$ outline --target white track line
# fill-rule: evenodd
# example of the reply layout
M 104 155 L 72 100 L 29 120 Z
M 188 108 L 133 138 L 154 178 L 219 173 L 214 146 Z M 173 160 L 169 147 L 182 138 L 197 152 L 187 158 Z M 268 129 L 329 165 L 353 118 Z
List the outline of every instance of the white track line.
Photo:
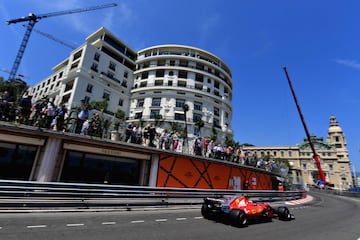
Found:
M 66 224 L 67 227 L 74 227 L 78 226 L 82 226 L 86 225 L 82 223 L 79 223 L 75 224 Z
M 116 224 L 116 222 L 102 222 L 102 225 L 112 225 Z
M 168 220 L 166 219 L 157 219 L 154 221 L 159 222 L 166 222 Z
M 142 220 L 133 220 L 135 221 L 131 221 L 131 223 L 144 223 L 146 221 Z
M 46 225 L 30 225 L 26 227 L 30 229 L 31 228 L 44 228 L 48 226 Z

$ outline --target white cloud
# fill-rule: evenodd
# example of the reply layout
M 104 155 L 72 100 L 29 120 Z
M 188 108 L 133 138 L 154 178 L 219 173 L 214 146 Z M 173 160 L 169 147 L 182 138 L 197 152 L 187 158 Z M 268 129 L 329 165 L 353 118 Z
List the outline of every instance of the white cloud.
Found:
M 333 61 L 341 65 L 342 65 L 356 69 L 360 70 L 360 63 L 355 60 L 343 59 L 334 59 Z

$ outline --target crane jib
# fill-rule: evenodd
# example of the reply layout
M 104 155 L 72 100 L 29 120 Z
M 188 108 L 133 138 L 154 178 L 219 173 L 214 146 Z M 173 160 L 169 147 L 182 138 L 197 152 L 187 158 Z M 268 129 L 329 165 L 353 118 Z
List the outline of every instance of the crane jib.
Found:
M 283 67 L 284 70 L 287 78 L 288 82 L 290 88 L 299 114 L 309 143 L 313 153 L 313 157 L 316 163 L 317 168 L 319 172 L 319 177 L 324 183 L 328 183 L 326 181 L 325 175 L 321 167 L 319 156 L 316 152 L 314 145 L 312 142 L 310 134 L 307 127 L 306 123 L 296 96 L 293 86 L 288 73 L 286 67 Z
M 83 12 L 97 10 L 117 6 L 117 4 L 115 3 L 109 3 L 111 4 L 107 4 L 90 7 L 56 12 L 44 14 L 41 14 L 37 15 L 31 12 L 28 16 L 15 19 L 7 21 L 7 24 L 15 24 L 19 22 L 28 22 L 27 27 L 27 29 L 25 33 L 16 57 L 12 68 L 9 77 L 9 81 L 11 81 L 15 80 L 18 69 L 26 47 L 29 40 L 29 38 L 34 26 L 40 19 L 50 17 Z

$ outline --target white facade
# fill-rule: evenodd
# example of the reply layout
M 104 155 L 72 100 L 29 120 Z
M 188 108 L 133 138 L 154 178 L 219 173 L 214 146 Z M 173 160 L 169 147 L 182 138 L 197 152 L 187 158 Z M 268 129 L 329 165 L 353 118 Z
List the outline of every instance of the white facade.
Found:
M 46 96 L 57 105 L 65 103 L 68 109 L 80 106 L 81 99 L 86 102 L 108 100 L 107 112 L 112 114 L 120 110 L 125 112 L 129 123 L 142 125 L 146 123 L 156 123 L 159 132 L 163 129 L 168 129 L 176 123 L 178 127 L 185 126 L 185 118 L 182 106 L 187 103 L 189 110 L 186 114 L 186 123 L 190 141 L 195 135 L 208 136 L 217 136 L 217 141 L 223 143 L 226 138 L 234 138 L 231 126 L 232 110 L 231 98 L 233 86 L 230 69 L 220 58 L 206 51 L 194 47 L 178 45 L 162 45 L 143 49 L 138 52 L 134 51 L 104 28 L 101 28 L 88 37 L 83 45 L 71 52 L 70 56 L 53 68 L 53 74 L 29 89 L 34 101 L 38 100 Z M 200 130 L 194 126 L 198 120 L 203 120 L 204 125 Z M 155 121 L 161 114 L 161 121 Z
M 105 29 L 101 28 L 86 39 L 86 43 L 70 53 L 70 57 L 65 60 L 53 68 L 54 74 L 32 87 L 29 91 L 35 101 L 46 96 L 57 105 L 65 103 L 68 109 L 74 108 L 79 106 L 82 99 L 86 102 L 97 101 L 104 99 L 108 99 L 107 111 L 111 116 L 119 110 L 121 110 L 127 113 L 129 108 L 130 92 L 133 81 L 133 72 L 135 69 L 136 52 L 124 44 Z
M 159 116 L 162 121 L 158 126 L 165 129 L 170 128 L 171 124 L 176 124 L 183 127 L 185 123 L 185 116 L 183 108 L 184 104 L 189 105 L 189 110 L 186 114 L 186 121 L 189 139 L 193 139 L 197 135 L 206 136 L 211 137 L 216 130 L 217 140 L 223 143 L 226 137 L 232 139 L 233 135 L 231 129 L 232 107 L 231 101 L 232 97 L 232 87 L 233 87 L 230 70 L 224 62 L 213 54 L 197 48 L 179 45 L 161 45 L 144 49 L 138 52 L 137 65 L 137 69 L 134 73 L 135 77 L 134 86 L 132 90 L 129 117 L 129 122 L 135 122 L 140 119 L 150 123 L 155 121 Z M 200 130 L 194 125 L 199 120 L 203 121 L 204 125 Z

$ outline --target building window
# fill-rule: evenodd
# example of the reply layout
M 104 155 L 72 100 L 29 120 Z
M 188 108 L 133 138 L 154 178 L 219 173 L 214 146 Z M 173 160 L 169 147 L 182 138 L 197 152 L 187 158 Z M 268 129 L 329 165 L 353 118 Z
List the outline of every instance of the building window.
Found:
M 193 134 L 196 136 L 200 136 L 200 132 L 198 128 L 193 128 L 194 130 Z
M 181 70 L 180 70 L 178 74 L 178 77 L 181 78 L 187 79 L 187 71 Z
M 143 72 L 141 75 L 141 79 L 147 79 L 148 77 L 148 72 Z
M 154 119 L 158 118 L 159 115 L 160 117 L 160 110 L 151 110 L 150 117 L 150 119 Z
M 142 117 L 142 112 L 137 112 L 136 114 L 135 112 L 135 117 L 133 118 L 137 119 L 141 119 Z
M 140 87 L 146 87 L 147 85 L 147 81 L 144 81 L 140 83 Z
M 204 78 L 202 74 L 196 74 L 195 79 L 195 81 L 202 82 L 203 82 Z
M 292 151 L 288 151 L 288 156 L 291 157 L 292 157 Z
M 177 86 L 180 87 L 186 87 L 186 81 L 178 81 L 178 82 Z
M 138 107 L 143 107 L 144 105 L 144 99 L 138 99 L 137 106 Z
M 158 66 L 165 66 L 165 60 L 158 60 L 157 65 Z
M 331 171 L 335 170 L 334 169 L 332 164 L 329 164 L 329 170 Z
M 116 64 L 114 62 L 110 62 L 109 65 L 109 69 L 114 70 L 112 71 L 116 71 Z
M 202 111 L 202 103 L 198 102 L 194 102 L 194 110 Z
M 203 70 L 204 70 L 204 65 L 200 63 L 196 63 L 196 69 Z
M 161 104 L 161 98 L 153 98 L 152 101 L 152 106 L 157 106 L 158 108 Z
M 92 84 L 88 84 L 87 87 L 86 92 L 91 93 L 92 93 L 93 87 L 93 85 Z
M 183 67 L 187 67 L 188 65 L 188 61 L 184 60 L 180 60 L 180 61 L 179 65 Z
M 155 77 L 164 77 L 164 70 L 157 70 L 155 74 Z
M 185 101 L 184 99 L 176 99 L 176 107 L 181 107 L 182 109 L 183 105 L 184 107 Z
M 163 84 L 163 80 L 155 80 L 155 86 L 162 86 Z
M 80 58 L 82 54 L 82 48 L 81 50 L 75 53 L 73 58 L 73 62 L 74 61 Z
M 98 72 L 98 64 L 94 62 L 93 64 L 92 62 L 91 70 L 96 71 L 94 72 Z
M 100 57 L 100 54 L 99 53 L 95 53 L 94 58 L 95 61 L 99 61 Z
M 126 89 L 127 87 L 127 80 L 123 79 L 122 84 L 121 82 L 121 86 L 125 87 Z
M 124 106 L 123 105 L 124 100 L 123 99 L 119 99 L 118 105 L 120 106 Z
M 306 170 L 307 167 L 305 162 L 304 164 L 303 162 L 302 167 L 303 165 L 303 170 Z
M 110 93 L 106 92 L 104 92 L 103 95 L 103 99 L 105 99 L 109 101 L 110 99 Z
M 215 107 L 214 108 L 214 114 L 215 116 L 219 116 L 220 115 L 219 108 Z
M 124 78 L 128 78 L 128 72 L 125 71 L 124 74 Z
M 198 114 L 193 114 L 193 122 L 196 122 L 201 120 L 202 119 L 202 115 Z
M 219 89 L 219 82 L 218 81 L 214 81 L 214 87 L 218 89 Z
M 175 117 L 174 115 L 175 119 L 175 120 L 184 121 L 185 121 L 185 115 L 180 113 L 175 113 Z
M 114 73 L 110 71 L 108 71 L 107 74 L 108 77 L 112 79 L 114 78 Z
M 214 118 L 213 121 L 214 127 L 218 128 L 222 127 L 220 125 L 220 123 L 219 119 Z
M 277 155 L 277 151 L 273 151 L 273 156 L 276 157 Z
M 84 103 L 89 103 L 90 101 L 90 97 L 89 96 L 85 96 L 83 100 L 84 100 Z
M 280 153 L 281 157 L 284 157 L 284 151 L 281 151 Z

